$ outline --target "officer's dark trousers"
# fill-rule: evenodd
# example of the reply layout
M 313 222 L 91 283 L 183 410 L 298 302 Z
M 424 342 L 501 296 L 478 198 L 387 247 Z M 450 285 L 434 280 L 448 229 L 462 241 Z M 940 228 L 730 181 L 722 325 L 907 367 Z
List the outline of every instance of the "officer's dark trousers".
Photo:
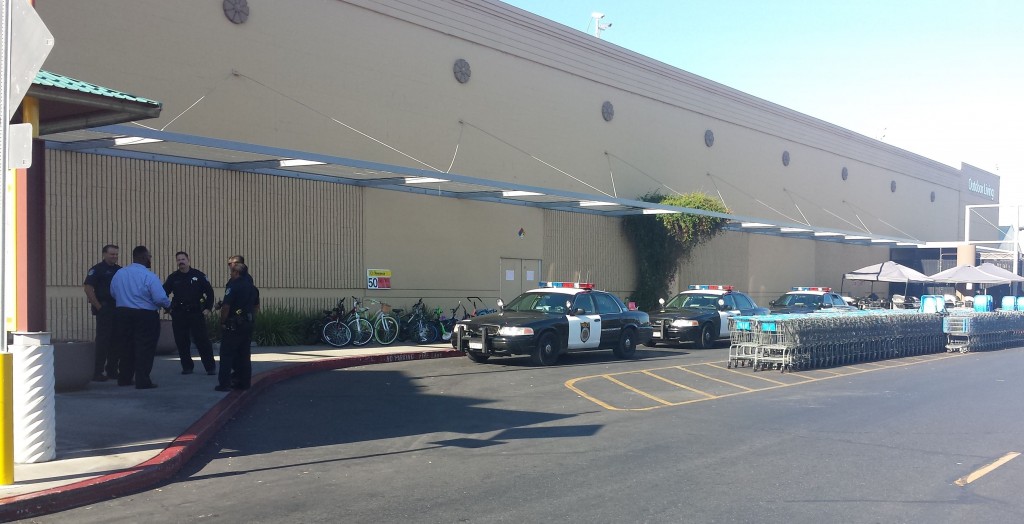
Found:
M 251 339 L 253 331 L 253 324 L 247 321 L 233 331 L 223 330 L 220 351 L 220 368 L 218 374 L 218 381 L 221 386 L 245 389 L 250 386 L 251 378 Z
M 112 303 L 100 309 L 96 316 L 95 358 L 94 375 L 99 375 L 106 371 L 107 377 L 112 379 L 118 376 L 118 362 L 119 352 L 115 344 L 116 334 L 116 311 Z
M 206 371 L 213 372 L 216 368 L 212 347 L 207 332 L 206 318 L 200 310 L 193 312 L 181 312 L 172 314 L 172 329 L 181 364 L 184 371 L 193 371 L 194 365 L 191 354 L 191 344 L 194 339 L 201 360 Z
M 121 350 L 118 371 L 118 384 L 125 385 L 131 383 L 134 377 L 136 387 L 145 387 L 151 384 L 150 374 L 153 367 L 156 347 L 160 332 L 159 316 L 157 311 L 118 307 L 116 311 L 117 337 L 119 346 Z

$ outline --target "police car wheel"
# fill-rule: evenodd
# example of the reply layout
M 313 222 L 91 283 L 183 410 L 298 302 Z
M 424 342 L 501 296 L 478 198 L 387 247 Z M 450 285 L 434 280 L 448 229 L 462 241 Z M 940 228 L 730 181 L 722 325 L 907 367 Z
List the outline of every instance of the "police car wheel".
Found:
M 466 356 L 472 361 L 478 363 L 484 363 L 488 361 L 490 357 L 490 355 L 485 354 L 473 351 L 466 351 Z
M 537 365 L 547 366 L 552 365 L 557 361 L 559 348 L 556 340 L 554 334 L 550 332 L 546 332 L 540 336 L 537 345 L 531 355 L 532 361 Z
M 635 330 L 628 328 L 622 332 L 619 344 L 613 351 L 616 357 L 622 359 L 628 359 L 634 357 L 636 353 L 636 341 Z
M 699 349 L 706 349 L 710 348 L 714 345 L 715 337 L 713 330 L 713 325 L 710 323 L 706 323 L 701 328 L 700 334 L 696 342 Z

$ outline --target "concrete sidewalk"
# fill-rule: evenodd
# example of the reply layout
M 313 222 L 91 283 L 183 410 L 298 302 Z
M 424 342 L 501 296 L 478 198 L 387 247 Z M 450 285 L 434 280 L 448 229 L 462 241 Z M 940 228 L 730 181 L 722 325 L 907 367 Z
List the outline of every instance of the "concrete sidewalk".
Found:
M 92 382 L 85 390 L 56 394 L 57 459 L 44 463 L 15 465 L 15 485 L 0 486 L 0 522 L 60 511 L 143 490 L 172 476 L 242 407 L 262 390 L 282 380 L 309 372 L 389 362 L 458 356 L 448 343 L 418 346 L 405 345 L 334 348 L 327 346 L 253 347 L 253 381 L 249 391 L 215 392 L 216 376 L 206 375 L 195 356 L 197 373 L 183 376 L 177 355 L 158 355 L 152 377 L 158 388 L 146 390 L 117 386 L 116 381 Z

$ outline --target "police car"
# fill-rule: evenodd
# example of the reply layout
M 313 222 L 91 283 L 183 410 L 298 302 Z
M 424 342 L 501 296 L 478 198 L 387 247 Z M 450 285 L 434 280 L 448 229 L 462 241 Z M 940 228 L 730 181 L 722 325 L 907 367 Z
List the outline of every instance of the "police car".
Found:
M 774 313 L 784 314 L 791 313 L 809 313 L 823 311 L 858 311 L 857 307 L 850 305 L 839 295 L 835 293 L 828 287 L 804 287 L 792 287 L 791 290 L 769 304 L 770 310 Z
M 648 313 L 630 309 L 615 295 L 594 289 L 592 283 L 558 282 L 540 282 L 541 287 L 525 292 L 506 304 L 499 301 L 499 312 L 460 321 L 456 324 L 453 339 L 455 347 L 464 352 L 471 361 L 483 363 L 493 356 L 530 355 L 534 363 L 540 365 L 553 365 L 561 354 L 568 352 L 611 349 L 618 358 L 632 358 L 635 354 L 637 345 L 644 343 L 651 337 L 652 331 Z
M 770 310 L 758 306 L 749 296 L 726 285 L 690 285 L 687 290 L 681 292 L 666 303 L 664 299 L 660 299 L 661 307 L 660 311 L 649 313 L 654 331 L 652 339 L 647 345 L 652 347 L 661 342 L 694 342 L 698 348 L 711 348 L 716 340 L 729 337 L 728 318 L 732 316 L 744 316 L 768 314 Z

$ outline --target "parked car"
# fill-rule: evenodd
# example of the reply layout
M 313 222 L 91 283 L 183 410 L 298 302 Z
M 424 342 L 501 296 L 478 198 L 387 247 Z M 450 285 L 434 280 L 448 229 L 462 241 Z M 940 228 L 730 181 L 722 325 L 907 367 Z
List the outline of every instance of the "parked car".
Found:
M 660 310 L 650 312 L 653 334 L 648 346 L 653 347 L 659 343 L 684 342 L 694 342 L 698 348 L 711 348 L 717 340 L 729 338 L 728 318 L 732 316 L 746 316 L 768 314 L 770 310 L 758 306 L 750 296 L 744 293 L 734 290 L 733 286 L 719 285 L 690 285 L 687 290 L 681 292 L 667 302 L 660 300 L 661 306 Z
M 456 325 L 453 337 L 454 345 L 474 362 L 483 363 L 493 356 L 530 355 L 535 364 L 542 365 L 553 365 L 561 354 L 568 352 L 611 349 L 618 358 L 631 358 L 635 356 L 637 345 L 647 342 L 653 333 L 648 313 L 628 308 L 616 295 L 594 289 L 591 283 L 555 282 L 541 282 L 541 287 L 521 294 L 506 305 L 499 302 L 499 312 L 459 321 Z
M 828 287 L 792 287 L 790 292 L 785 293 L 777 299 L 770 302 L 769 307 L 772 313 L 788 314 L 786 313 L 810 313 L 821 311 L 858 311 L 857 307 L 848 303 L 844 298 L 834 292 Z

